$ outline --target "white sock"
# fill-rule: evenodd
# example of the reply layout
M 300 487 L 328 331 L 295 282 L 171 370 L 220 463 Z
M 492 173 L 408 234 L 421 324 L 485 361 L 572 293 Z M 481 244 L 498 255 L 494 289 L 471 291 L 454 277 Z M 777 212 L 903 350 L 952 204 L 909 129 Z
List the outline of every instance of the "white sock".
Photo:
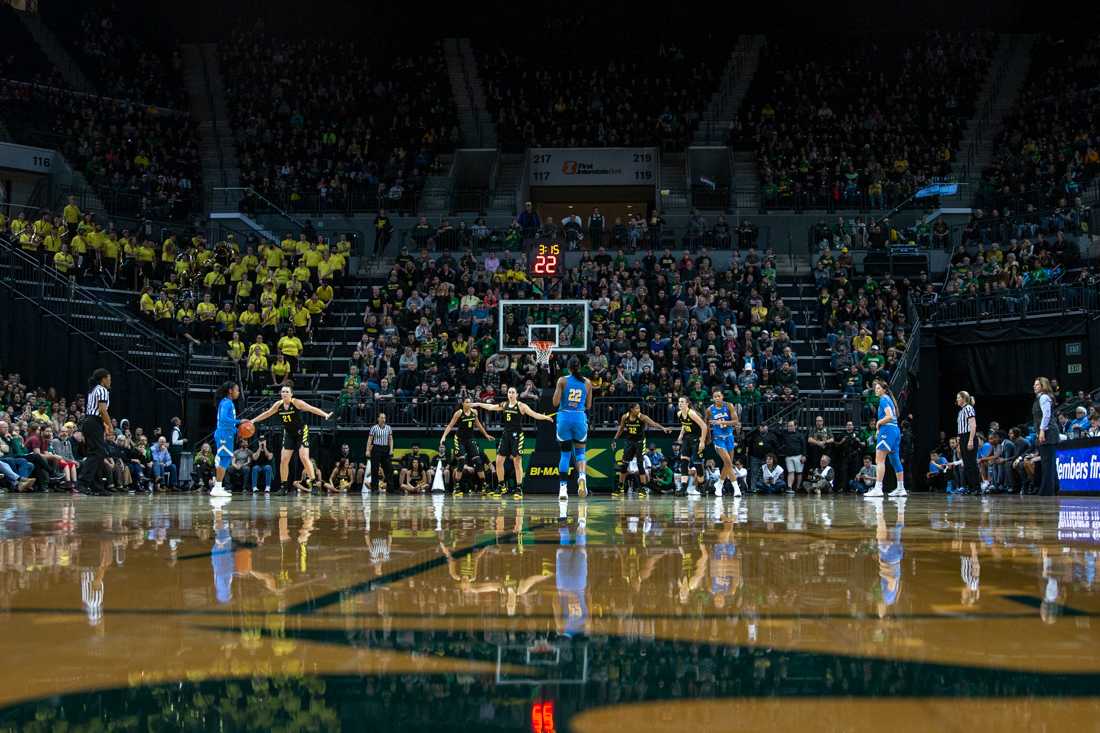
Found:
M 568 487 L 567 481 L 559 481 L 559 492 L 563 492 L 567 491 L 567 485 Z
M 905 490 L 904 480 L 899 479 L 897 482 L 897 490 L 902 491 L 900 490 Z
M 881 491 L 883 487 L 883 485 L 881 481 L 876 481 L 874 488 L 875 491 Z

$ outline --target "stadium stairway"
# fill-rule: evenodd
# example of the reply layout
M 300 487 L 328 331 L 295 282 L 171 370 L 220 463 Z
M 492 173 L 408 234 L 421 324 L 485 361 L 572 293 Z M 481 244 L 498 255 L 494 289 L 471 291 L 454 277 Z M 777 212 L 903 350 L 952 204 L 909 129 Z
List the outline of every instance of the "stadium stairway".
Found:
M 22 23 L 46 56 L 56 68 L 70 88 L 83 92 L 95 94 L 97 90 L 54 34 L 45 24 L 37 13 L 18 11 L 17 14 Z
M 1037 38 L 1034 34 L 1001 34 L 998 51 L 991 64 L 989 73 L 978 98 L 973 117 L 969 120 L 952 165 L 953 180 L 967 183 L 966 188 L 960 192 L 959 203 L 969 203 L 977 193 L 982 172 L 993 159 L 995 138 L 1000 132 L 1005 115 L 1015 106 L 1026 79 L 1030 64 L 1031 50 Z M 950 199 L 944 204 L 955 205 Z
M 661 160 L 660 171 L 661 209 L 664 216 L 679 214 L 687 214 L 690 209 L 691 193 L 687 176 L 686 157 L 684 153 L 666 153 L 661 153 Z M 663 193 L 667 190 L 668 194 Z
M 465 38 L 447 38 L 444 43 L 444 52 L 450 85 L 458 113 L 460 129 L 465 147 L 482 148 L 496 148 L 497 144 L 496 126 L 486 108 L 485 97 L 477 66 L 469 39 Z
M 733 185 L 731 194 L 734 199 L 732 207 L 739 217 L 747 216 L 759 213 L 761 203 L 759 174 L 757 167 L 757 154 L 754 150 L 735 150 L 733 164 Z
M 499 216 L 509 218 L 518 214 L 520 193 L 524 187 L 524 177 L 526 157 L 523 153 L 500 153 L 496 187 L 489 205 L 489 215 L 495 217 Z
M 743 35 L 739 39 L 726 66 L 718 87 L 711 99 L 695 132 L 694 145 L 726 145 L 729 125 L 736 116 L 758 66 L 760 53 L 765 44 L 765 37 L 761 35 Z
M 204 190 L 212 191 L 216 188 L 239 187 L 240 175 L 239 164 L 236 156 L 233 131 L 226 108 L 224 82 L 221 75 L 216 44 L 189 44 L 183 46 L 184 76 L 192 116 L 197 120 L 200 134 L 202 171 Z

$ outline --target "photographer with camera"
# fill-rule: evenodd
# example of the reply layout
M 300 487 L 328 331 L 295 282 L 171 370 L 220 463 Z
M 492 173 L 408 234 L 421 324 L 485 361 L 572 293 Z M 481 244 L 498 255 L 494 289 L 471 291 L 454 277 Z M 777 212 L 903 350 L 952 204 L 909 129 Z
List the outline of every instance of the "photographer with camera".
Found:
M 273 469 L 272 464 L 273 454 L 268 447 L 267 437 L 261 434 L 258 439 L 257 449 L 251 453 L 251 470 L 249 478 L 249 489 L 253 492 L 259 491 L 258 476 L 263 476 L 263 489 L 265 493 L 269 493 L 273 482 Z M 246 441 L 243 445 L 247 445 Z

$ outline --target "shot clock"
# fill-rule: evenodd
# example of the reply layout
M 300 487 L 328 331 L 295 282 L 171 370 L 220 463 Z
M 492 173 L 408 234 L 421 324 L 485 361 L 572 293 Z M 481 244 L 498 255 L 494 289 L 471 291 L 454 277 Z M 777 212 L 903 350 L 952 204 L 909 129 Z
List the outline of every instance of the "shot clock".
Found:
M 564 262 L 563 248 L 558 242 L 540 242 L 532 245 L 528 258 L 529 270 L 529 276 L 533 278 L 561 278 Z

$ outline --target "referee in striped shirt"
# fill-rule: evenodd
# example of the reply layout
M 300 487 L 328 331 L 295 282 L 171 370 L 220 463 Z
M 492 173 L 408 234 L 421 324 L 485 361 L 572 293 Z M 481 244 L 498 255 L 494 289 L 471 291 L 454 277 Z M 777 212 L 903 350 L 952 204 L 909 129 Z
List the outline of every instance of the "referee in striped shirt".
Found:
M 957 419 L 957 426 L 958 444 L 963 463 L 963 481 L 965 490 L 975 493 L 979 491 L 981 481 L 977 461 L 977 450 L 979 446 L 976 436 L 976 413 L 974 407 L 974 397 L 965 391 L 960 391 L 956 397 L 956 403 L 959 408 Z
M 100 368 L 93 373 L 89 383 L 89 392 L 86 398 L 86 406 L 81 429 L 84 439 L 86 456 L 80 467 L 77 479 L 78 489 L 83 493 L 94 494 L 99 492 L 97 483 L 104 461 L 107 456 L 105 436 L 113 430 L 109 414 L 111 375 L 108 370 Z
M 386 422 L 386 415 L 380 411 L 377 420 L 377 424 L 371 428 L 368 441 L 367 452 L 371 465 L 370 490 L 377 490 L 377 477 L 381 469 L 383 478 L 388 487 L 392 481 L 393 469 L 392 461 L 393 449 L 393 430 Z

